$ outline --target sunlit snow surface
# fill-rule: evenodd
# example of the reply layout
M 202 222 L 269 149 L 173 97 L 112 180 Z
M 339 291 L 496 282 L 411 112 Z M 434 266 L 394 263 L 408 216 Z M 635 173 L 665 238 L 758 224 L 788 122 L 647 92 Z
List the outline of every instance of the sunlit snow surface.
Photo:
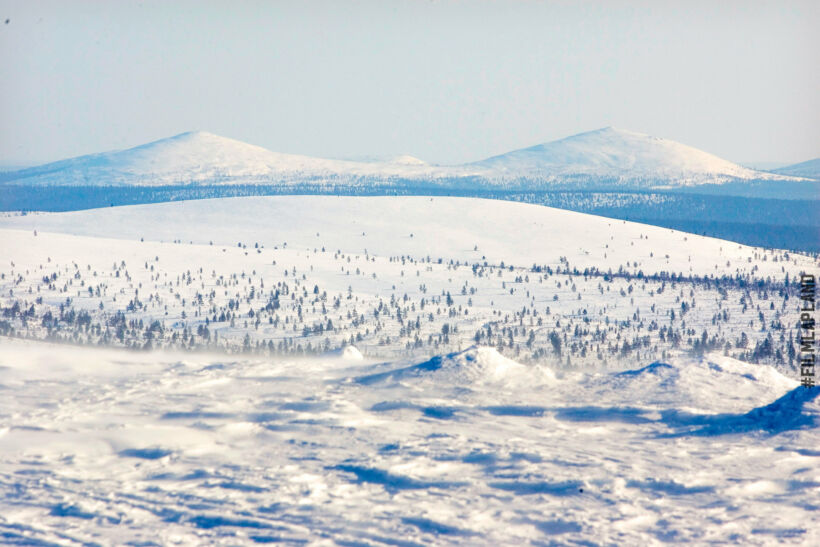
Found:
M 263 543 L 330 545 L 653 545 L 667 542 L 820 545 L 820 398 L 769 366 L 747 364 L 720 356 L 635 359 L 623 370 L 555 367 L 522 363 L 486 347 L 440 351 L 429 344 L 405 356 L 402 341 L 382 345 L 372 336 L 353 347 L 334 344 L 333 352 L 309 359 L 192 353 L 134 352 L 0 338 L 0 544 L 67 545 L 235 545 Z M 618 294 L 631 282 L 617 279 L 604 296 L 597 277 L 514 280 L 535 264 L 659 273 L 772 277 L 819 271 L 814 257 L 763 250 L 654 227 L 515 203 L 448 198 L 285 197 L 183 202 L 54 214 L 9 215 L 0 219 L 3 301 L 45 299 L 38 309 L 61 304 L 70 295 L 80 309 L 122 309 L 138 288 L 162 293 L 164 303 L 128 317 L 161 318 L 171 329 L 185 307 L 171 293 L 190 299 L 216 276 L 247 273 L 269 284 L 301 274 L 305 287 L 350 294 L 364 312 L 380 299 L 409 292 L 413 299 L 452 292 L 459 305 L 474 297 L 469 316 L 459 319 L 464 342 L 482 325 L 530 304 L 570 322 L 583 305 L 596 322 L 627 320 L 640 307 L 647 320 L 661 321 L 683 289 L 654 294 L 651 283 L 637 284 L 629 297 Z M 709 319 L 720 309 L 714 294 L 696 286 L 698 305 L 685 319 L 699 330 L 709 328 L 734 340 L 742 327 L 754 339 L 760 332 L 746 327 L 739 294 L 730 289 L 732 319 L 714 326 Z M 782 313 L 784 323 L 797 321 L 795 300 L 752 309 L 770 321 Z M 491 276 L 477 277 L 469 265 L 505 261 Z M 50 272 L 71 273 L 64 290 L 41 281 Z M 210 325 L 227 339 L 256 329 Z M 84 283 L 110 285 L 110 295 L 86 296 Z M 198 284 L 170 283 L 191 269 Z M 426 327 L 437 331 L 450 318 L 444 313 Z M 340 338 L 356 331 L 339 317 Z M 480 289 L 473 295 L 460 293 L 467 283 Z
M 157 545 L 246 544 L 271 542 L 354 545 L 503 544 L 600 544 L 645 545 L 671 541 L 817 545 L 820 537 L 815 521 L 820 502 L 820 390 L 807 390 L 768 367 L 748 365 L 719 356 L 654 364 L 630 372 L 557 375 L 545 368 L 519 364 L 483 347 L 421 361 L 379 362 L 358 358 L 354 350 L 307 360 L 279 360 L 196 354 L 138 353 L 2 339 L 0 353 L 0 543 Z

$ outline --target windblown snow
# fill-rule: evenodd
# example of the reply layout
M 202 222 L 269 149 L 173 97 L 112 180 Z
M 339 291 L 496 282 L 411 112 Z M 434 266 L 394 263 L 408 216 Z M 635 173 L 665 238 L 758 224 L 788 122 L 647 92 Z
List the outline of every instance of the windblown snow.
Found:
M 818 503 L 820 390 L 808 391 L 783 378 L 772 386 L 765 381 L 778 373 L 760 365 L 737 395 L 730 410 L 721 397 L 737 380 L 730 364 L 718 356 L 710 358 L 713 379 L 701 375 L 702 363 L 685 360 L 668 365 L 690 380 L 702 403 L 692 411 L 687 393 L 676 396 L 663 377 L 645 369 L 589 377 L 578 373 L 559 381 L 509 385 L 497 380 L 538 373 L 481 347 L 441 359 L 434 377 L 402 377 L 402 382 L 359 382 L 388 366 L 367 361 L 354 365 L 340 357 L 274 360 L 201 354 L 139 353 L 3 340 L 0 354 L 0 522 L 0 537 L 8 544 L 252 544 L 485 545 L 719 543 L 815 545 L 820 539 L 814 520 Z M 599 388 L 603 382 L 619 383 L 628 375 L 644 378 L 627 390 Z M 391 367 L 401 370 L 428 365 L 398 362 Z M 669 396 L 657 401 L 652 393 L 666 389 Z
M 517 203 L 465 198 L 281 196 L 191 201 L 46 214 L 5 214 L 0 221 L 0 543 L 24 545 L 494 545 L 820 544 L 816 515 L 820 502 L 820 390 L 797 385 L 794 350 L 800 315 L 795 275 L 820 272 L 816 256 L 752 247 L 651 226 Z

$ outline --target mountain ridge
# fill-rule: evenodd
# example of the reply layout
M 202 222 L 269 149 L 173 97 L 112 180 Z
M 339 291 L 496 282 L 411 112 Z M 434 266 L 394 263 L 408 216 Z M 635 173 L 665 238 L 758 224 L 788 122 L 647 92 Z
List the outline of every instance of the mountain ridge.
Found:
M 28 186 L 96 186 L 141 187 L 187 185 L 279 185 L 295 188 L 304 183 L 365 186 L 396 186 L 420 183 L 442 188 L 461 187 L 492 189 L 598 189 L 609 186 L 625 189 L 690 188 L 694 186 L 757 181 L 802 181 L 807 179 L 745 168 L 698 149 L 671 140 L 611 127 L 605 127 L 461 165 L 435 165 L 407 155 L 376 161 L 356 161 L 318 158 L 302 155 L 274 152 L 259 146 L 200 130 L 187 132 L 126 149 L 85 155 L 0 174 L 0 182 Z

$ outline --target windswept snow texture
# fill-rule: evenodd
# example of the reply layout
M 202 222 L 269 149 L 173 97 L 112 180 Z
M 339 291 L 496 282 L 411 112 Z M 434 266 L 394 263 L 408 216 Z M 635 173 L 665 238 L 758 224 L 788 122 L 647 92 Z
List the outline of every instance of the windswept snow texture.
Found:
M 479 346 L 424 362 L 350 361 L 341 356 L 296 360 L 92 349 L 1 339 L 0 360 L 0 541 L 9 544 L 42 545 L 183 545 L 271 543 L 333 545 L 491 545 L 717 543 L 752 545 L 818 545 L 820 534 L 815 519 L 820 502 L 820 389 L 805 389 L 766 366 L 747 365 L 714 355 L 702 360 L 683 359 L 619 373 L 569 374 L 560 379 Z M 383 381 L 357 381 L 382 374 Z
M 462 188 L 530 188 L 571 187 L 591 190 L 607 187 L 645 189 L 752 181 L 798 181 L 802 179 L 748 169 L 691 147 L 669 140 L 609 127 L 464 165 L 436 166 L 410 156 L 399 156 L 385 161 L 363 162 L 324 159 L 272 152 L 260 147 L 201 131 L 189 132 L 126 150 L 84 156 L 3 174 L 0 181 L 15 185 L 95 187 L 110 186 L 248 185 L 313 186 Z

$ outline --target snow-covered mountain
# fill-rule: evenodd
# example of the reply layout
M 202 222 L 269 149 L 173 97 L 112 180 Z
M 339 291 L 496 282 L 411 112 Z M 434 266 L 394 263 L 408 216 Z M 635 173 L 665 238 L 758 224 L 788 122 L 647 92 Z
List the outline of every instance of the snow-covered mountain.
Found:
M 206 183 L 217 184 L 273 183 L 323 177 L 388 177 L 407 174 L 418 177 L 430 176 L 431 169 L 422 162 L 398 159 L 393 161 L 370 163 L 316 158 L 299 155 L 272 152 L 261 147 L 202 131 L 193 131 L 125 150 L 82 156 L 6 174 L 3 178 L 9 182 L 34 185 L 85 186 L 151 186 Z
M 816 179 L 820 179 L 820 157 L 807 161 L 787 166 L 772 170 L 772 172 L 783 175 Z
M 296 186 L 300 184 L 326 184 L 360 186 L 419 185 L 446 187 L 548 189 L 556 187 L 593 189 L 608 188 L 664 188 L 751 181 L 802 180 L 783 175 L 749 169 L 688 146 L 669 140 L 609 127 L 466 164 L 450 166 L 432 165 L 409 155 L 374 162 L 326 159 L 273 152 L 260 147 L 201 131 L 190 132 L 125 150 L 82 156 L 0 175 L 0 182 L 17 185 L 50 186 L 153 186 L 254 184 Z
M 563 177 L 582 177 L 619 179 L 623 181 L 644 181 L 649 185 L 665 184 L 687 186 L 694 184 L 723 182 L 736 179 L 747 180 L 772 178 L 771 175 L 743 167 L 705 152 L 677 142 L 644 134 L 607 127 L 490 158 L 473 164 L 495 177 L 524 177 L 536 180 L 559 180 Z

